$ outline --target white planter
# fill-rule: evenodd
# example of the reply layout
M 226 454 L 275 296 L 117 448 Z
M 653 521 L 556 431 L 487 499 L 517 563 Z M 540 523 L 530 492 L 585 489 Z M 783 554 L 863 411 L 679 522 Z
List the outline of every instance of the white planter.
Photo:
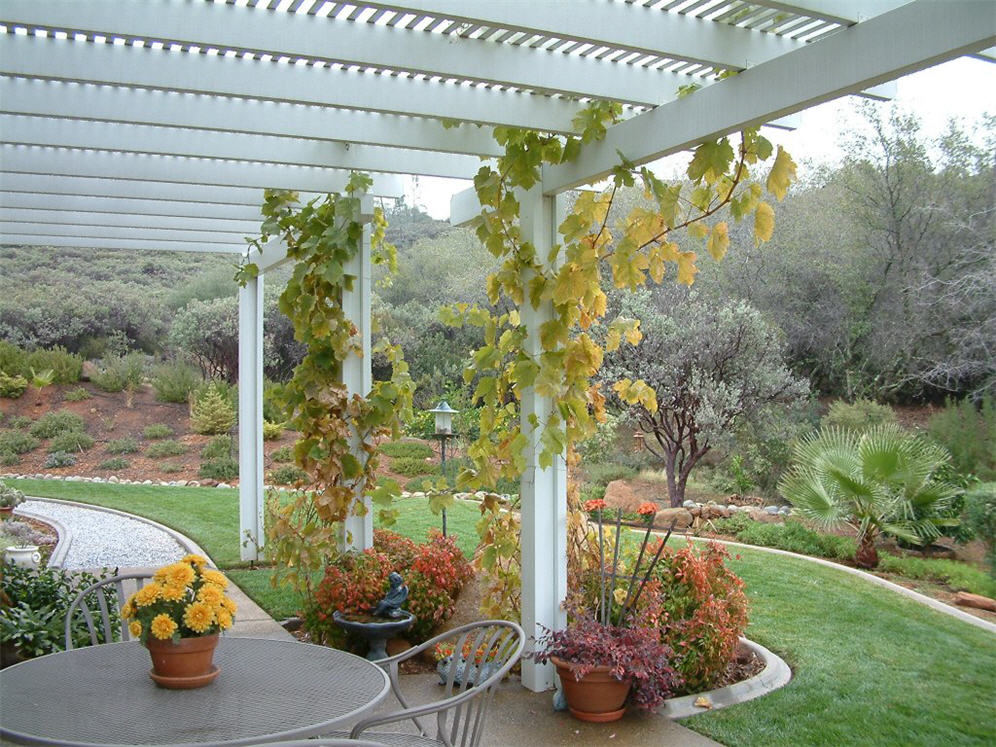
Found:
M 8 563 L 27 568 L 38 568 L 41 561 L 41 556 L 38 546 L 30 545 L 24 546 L 11 546 L 6 549 L 4 553 L 4 560 Z

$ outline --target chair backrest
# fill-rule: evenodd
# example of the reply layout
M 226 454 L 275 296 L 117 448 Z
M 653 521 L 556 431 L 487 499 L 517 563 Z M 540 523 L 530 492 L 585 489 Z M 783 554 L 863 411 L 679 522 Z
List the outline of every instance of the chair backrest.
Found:
M 151 573 L 134 573 L 119 575 L 104 579 L 85 588 L 78 594 L 68 609 L 65 621 L 65 646 L 67 651 L 74 648 L 73 632 L 76 618 L 82 618 L 90 637 L 90 645 L 131 639 L 127 625 L 119 622 L 121 609 L 131 594 L 140 588 L 153 577 Z
M 316 739 L 303 739 L 287 741 L 262 743 L 260 747 L 388 747 L 382 743 L 359 739 L 320 738 Z

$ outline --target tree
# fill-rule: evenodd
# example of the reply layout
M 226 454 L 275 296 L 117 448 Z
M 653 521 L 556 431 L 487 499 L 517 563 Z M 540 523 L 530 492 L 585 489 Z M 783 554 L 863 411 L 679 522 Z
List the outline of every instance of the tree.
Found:
M 771 403 L 789 403 L 807 395 L 809 385 L 792 375 L 783 362 L 783 343 L 776 329 L 762 318 L 759 312 L 742 302 L 712 305 L 695 294 L 672 291 L 669 296 L 642 291 L 622 301 L 623 314 L 641 319 L 642 341 L 637 347 L 622 346 L 606 360 L 602 380 L 643 379 L 656 395 L 656 410 L 644 404 L 631 405 L 631 414 L 653 441 L 647 439 L 646 448 L 664 463 L 671 506 L 679 506 L 684 502 L 686 483 L 693 468 L 725 431 L 756 420 Z
M 940 536 L 938 527 L 957 525 L 958 519 L 943 518 L 960 490 L 937 477 L 939 470 L 951 461 L 945 449 L 917 435 L 903 433 L 897 425 L 890 424 L 876 427 L 862 434 L 835 428 L 824 429 L 799 441 L 794 449 L 795 462 L 779 486 L 779 490 L 804 516 L 827 528 L 847 524 L 856 530 L 858 537 L 856 564 L 863 568 L 875 568 L 879 562 L 875 541 L 879 534 L 885 533 L 914 544 L 924 544 Z

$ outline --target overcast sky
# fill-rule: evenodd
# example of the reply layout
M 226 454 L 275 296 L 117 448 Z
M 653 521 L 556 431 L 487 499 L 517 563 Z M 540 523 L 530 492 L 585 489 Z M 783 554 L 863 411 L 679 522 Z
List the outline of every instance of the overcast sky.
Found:
M 979 123 L 983 114 L 996 114 L 996 64 L 971 58 L 961 58 L 899 79 L 895 104 L 920 117 L 924 134 L 931 137 L 941 134 L 952 117 L 963 120 L 969 129 Z M 790 132 L 768 128 L 764 133 L 773 143 L 784 145 L 804 171 L 806 163 L 833 163 L 840 160 L 842 134 L 861 124 L 856 108 L 861 99 L 854 97 L 845 97 L 801 112 L 799 129 Z M 420 206 L 436 218 L 445 219 L 449 218 L 449 200 L 451 195 L 470 186 L 469 181 L 422 177 L 416 181 L 409 178 L 407 184 L 407 202 Z

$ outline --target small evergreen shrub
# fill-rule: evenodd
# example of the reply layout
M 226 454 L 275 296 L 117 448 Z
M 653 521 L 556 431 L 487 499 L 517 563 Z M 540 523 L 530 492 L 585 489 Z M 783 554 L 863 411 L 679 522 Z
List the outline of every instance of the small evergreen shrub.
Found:
M 219 434 L 226 433 L 234 426 L 236 416 L 234 408 L 223 394 L 215 387 L 208 387 L 195 397 L 190 408 L 190 415 L 191 427 L 196 433 L 205 434 Z
M 281 463 L 285 463 L 292 462 L 294 458 L 292 446 L 283 446 L 273 451 L 271 455 L 272 462 Z
M 27 357 L 27 353 L 17 346 L 4 340 L 0 340 L 0 372 L 12 377 L 19 376 L 25 376 L 28 372 Z
M 389 457 L 396 458 L 405 458 L 422 459 L 431 458 L 434 454 L 433 449 L 426 444 L 416 441 L 398 441 L 394 442 L 388 442 L 381 444 L 379 448 L 380 452 Z
M 977 406 L 967 398 L 957 402 L 949 399 L 944 409 L 931 418 L 928 425 L 928 431 L 931 437 L 951 452 L 954 468 L 964 476 L 973 475 L 984 481 L 996 479 L 996 404 L 992 396 L 986 395 Z
M 284 431 L 284 424 L 281 422 L 272 422 L 264 419 L 263 424 L 263 440 L 276 440 L 280 438 Z
M 295 465 L 289 464 L 285 464 L 270 472 L 270 482 L 274 484 L 285 485 L 294 485 L 298 480 L 308 481 L 308 474 Z
M 20 457 L 16 454 L 12 452 L 6 452 L 0 451 L 0 465 L 7 467 L 17 465 L 20 461 Z
M 233 456 L 234 447 L 232 438 L 228 436 L 216 436 L 203 447 L 200 454 L 202 459 L 209 460 L 225 457 L 229 457 Z
M 149 445 L 146 450 L 146 455 L 152 458 L 159 458 L 182 455 L 187 452 L 187 446 L 180 442 L 170 439 L 166 439 Z
M 75 402 L 82 401 L 91 398 L 90 393 L 84 387 L 78 387 L 68 391 L 63 394 L 63 401 Z
M 0 434 L 0 453 L 24 454 L 36 448 L 39 445 L 40 441 L 28 433 L 17 431 L 2 431 Z
M 16 399 L 22 396 L 28 387 L 28 381 L 24 376 L 18 375 L 10 375 L 0 370 L 0 398 L 12 399 Z
M 84 432 L 80 431 L 68 431 L 59 434 L 51 439 L 47 449 L 49 453 L 70 452 L 85 451 L 91 448 L 95 442 L 93 438 Z
M 139 450 L 138 442 L 133 437 L 125 437 L 125 438 L 109 440 L 106 445 L 105 451 L 110 454 L 128 454 L 137 453 Z
M 163 424 L 154 424 L 145 427 L 143 431 L 143 437 L 151 440 L 168 438 L 173 435 L 174 431 L 170 426 Z
M 23 492 L 12 486 L 8 486 L 0 479 L 0 506 L 13 508 L 21 504 L 24 500 L 24 496 Z
M 234 479 L 239 476 L 239 466 L 238 462 L 230 457 L 225 456 L 207 460 L 202 463 L 198 471 L 199 476 L 206 479 L 212 479 L 222 481 Z
M 97 470 L 104 471 L 111 471 L 127 469 L 131 466 L 129 460 L 123 457 L 114 457 L 100 462 L 97 466 Z
M 978 539 L 982 541 L 986 549 L 986 558 L 989 565 L 991 574 L 996 578 L 996 481 L 973 486 L 965 493 L 964 521 Z
M 36 438 L 51 438 L 65 432 L 85 432 L 85 425 L 82 418 L 66 410 L 56 412 L 50 412 L 45 414 L 32 425 L 29 432 Z
M 954 590 L 961 590 L 990 597 L 996 596 L 996 579 L 985 572 L 961 561 L 943 558 L 932 558 L 912 556 L 899 556 L 884 552 L 880 554 L 879 570 L 889 573 L 894 573 L 906 578 L 930 581 L 943 584 Z
M 76 458 L 74 455 L 64 451 L 59 451 L 48 454 L 44 462 L 43 467 L 47 469 L 60 468 L 72 466 L 76 464 Z
M 831 404 L 827 413 L 820 422 L 823 427 L 838 427 L 853 432 L 862 433 L 877 425 L 892 424 L 897 422 L 895 414 L 889 406 L 879 404 L 867 399 L 858 399 L 852 405 L 841 400 L 837 400 Z
M 144 360 L 142 355 L 138 353 L 131 353 L 124 356 L 109 356 L 104 359 L 100 368 L 92 377 L 92 382 L 101 390 L 110 393 L 120 392 L 126 390 L 137 390 L 142 384 L 144 377 Z
M 769 524 L 753 520 L 742 513 L 728 519 L 715 520 L 714 524 L 718 532 L 734 535 L 740 541 L 749 544 L 780 549 L 806 555 L 840 561 L 853 559 L 856 548 L 855 538 L 820 533 L 809 529 L 799 521 L 790 519 L 783 524 Z
M 7 421 L 7 425 L 11 428 L 18 429 L 26 428 L 32 424 L 32 419 L 26 416 L 14 416 Z
M 182 362 L 160 364 L 155 370 L 151 382 L 155 392 L 156 399 L 161 402 L 182 403 L 189 402 L 190 394 L 203 384 L 203 380 L 198 370 L 189 364 Z
M 82 376 L 83 358 L 79 355 L 67 352 L 65 348 L 56 345 L 53 349 L 33 351 L 26 356 L 26 365 L 29 370 L 42 371 L 49 370 L 53 372 L 52 384 L 70 384 L 78 382 Z
M 402 475 L 411 476 L 415 476 L 431 474 L 437 471 L 437 465 L 419 458 L 407 457 L 396 458 L 391 460 L 390 467 L 391 471 Z
M 163 462 L 159 467 L 160 471 L 164 473 L 170 474 L 179 472 L 183 469 L 182 465 L 176 463 L 170 462 Z

